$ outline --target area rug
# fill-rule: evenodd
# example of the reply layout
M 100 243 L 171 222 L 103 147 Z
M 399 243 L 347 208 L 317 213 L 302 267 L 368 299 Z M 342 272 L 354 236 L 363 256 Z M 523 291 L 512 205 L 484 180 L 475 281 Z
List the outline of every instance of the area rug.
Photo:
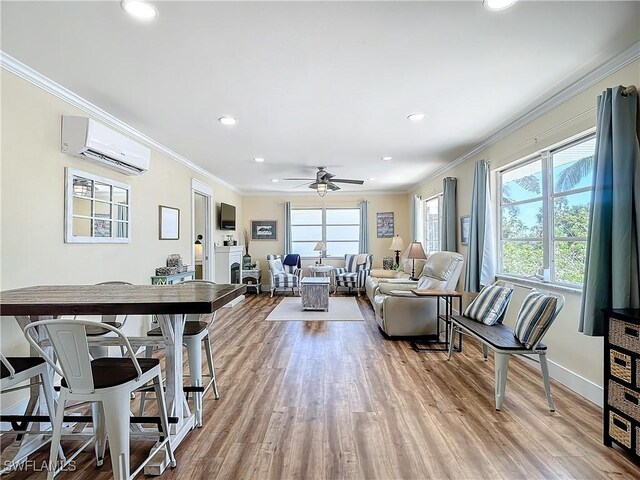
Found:
M 330 297 L 329 302 L 329 312 L 307 310 L 302 312 L 301 297 L 284 297 L 278 305 L 273 310 L 266 319 L 268 321 L 364 321 L 356 300 L 354 297 Z

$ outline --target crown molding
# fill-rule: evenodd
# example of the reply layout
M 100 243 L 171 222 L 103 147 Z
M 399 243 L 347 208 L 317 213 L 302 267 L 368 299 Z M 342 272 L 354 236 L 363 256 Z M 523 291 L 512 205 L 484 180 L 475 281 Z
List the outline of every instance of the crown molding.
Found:
M 406 195 L 409 193 L 404 190 L 390 190 L 386 191 L 378 190 L 373 190 L 371 191 L 350 191 L 328 192 L 325 197 L 319 197 L 317 193 L 313 191 L 305 192 L 299 192 L 283 191 L 279 192 L 275 191 L 266 191 L 262 192 L 256 191 L 247 191 L 243 192 L 243 197 L 315 197 L 327 199 L 330 196 L 350 196 L 359 197 L 378 196 L 401 195 Z
M 94 118 L 112 127 L 170 158 L 197 173 L 239 194 L 244 193 L 239 189 L 225 181 L 174 151 L 156 141 L 102 109 L 16 59 L 0 49 L 0 67 L 26 80 L 36 86 L 61 99 L 90 115 Z
M 451 162 L 435 170 L 424 176 L 410 188 L 412 192 L 424 182 L 430 180 L 463 163 L 483 150 L 491 146 L 510 135 L 531 122 L 586 90 L 636 60 L 640 58 L 640 40 L 614 57 L 585 75 L 572 84 L 564 88 L 524 114 L 506 125 L 495 133 L 489 136 L 469 151 Z

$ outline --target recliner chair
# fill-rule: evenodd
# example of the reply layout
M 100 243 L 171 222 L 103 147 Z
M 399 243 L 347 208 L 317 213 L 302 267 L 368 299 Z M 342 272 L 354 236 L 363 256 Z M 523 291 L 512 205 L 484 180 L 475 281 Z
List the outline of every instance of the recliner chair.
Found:
M 455 290 L 463 265 L 463 255 L 453 252 L 434 252 L 426 261 L 421 275 L 417 282 L 400 283 L 380 281 L 378 285 L 378 292 L 374 298 L 373 304 L 376 320 L 381 330 L 390 337 L 422 336 L 436 333 L 436 325 L 437 299 L 433 297 L 416 297 L 409 291 L 413 289 Z

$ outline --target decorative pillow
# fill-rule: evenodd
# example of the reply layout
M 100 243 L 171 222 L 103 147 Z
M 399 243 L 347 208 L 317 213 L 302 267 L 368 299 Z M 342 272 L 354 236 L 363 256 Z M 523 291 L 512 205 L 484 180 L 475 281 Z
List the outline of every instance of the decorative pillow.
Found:
M 270 271 L 271 270 L 272 270 L 274 274 L 284 273 L 284 268 L 281 259 L 277 259 L 273 260 L 269 260 Z
M 489 285 L 484 287 L 478 295 L 469 305 L 464 312 L 464 316 L 468 317 L 481 322 L 487 325 L 493 325 L 501 322 L 512 295 L 513 289 L 508 287 L 503 287 L 495 285 Z
M 546 329 L 552 321 L 557 304 L 557 298 L 551 295 L 544 294 L 534 289 L 526 297 L 519 311 L 514 331 L 514 336 L 528 348 L 532 348 L 542 336 Z

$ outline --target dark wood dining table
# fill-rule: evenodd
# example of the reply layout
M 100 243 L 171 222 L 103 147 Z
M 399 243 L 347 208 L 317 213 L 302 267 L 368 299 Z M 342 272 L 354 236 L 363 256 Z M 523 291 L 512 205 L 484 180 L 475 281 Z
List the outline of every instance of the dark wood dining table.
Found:
M 195 425 L 195 416 L 190 410 L 183 392 L 184 381 L 182 355 L 183 346 L 182 339 L 186 314 L 210 314 L 246 292 L 246 286 L 234 284 L 215 284 L 193 282 L 176 287 L 156 285 L 58 285 L 36 286 L 0 292 L 0 314 L 4 317 L 13 316 L 23 330 L 30 322 L 62 316 L 89 315 L 156 315 L 164 337 L 127 337 L 134 348 L 140 345 L 160 345 L 165 349 L 166 401 L 169 416 L 177 417 L 177 422 L 172 425 L 172 443 L 175 448 Z M 25 457 L 46 443 L 48 439 L 40 434 L 41 442 L 25 435 L 9 448 L 18 460 Z M 160 475 L 168 466 L 168 459 L 164 451 L 159 451 L 145 468 L 145 474 Z M 118 338 L 103 337 L 89 337 L 89 344 L 103 346 L 116 345 Z M 38 387 L 31 389 L 31 397 L 25 415 L 31 415 L 35 410 L 37 403 Z M 42 330 L 40 339 L 46 341 Z M 38 355 L 33 348 L 31 355 Z

